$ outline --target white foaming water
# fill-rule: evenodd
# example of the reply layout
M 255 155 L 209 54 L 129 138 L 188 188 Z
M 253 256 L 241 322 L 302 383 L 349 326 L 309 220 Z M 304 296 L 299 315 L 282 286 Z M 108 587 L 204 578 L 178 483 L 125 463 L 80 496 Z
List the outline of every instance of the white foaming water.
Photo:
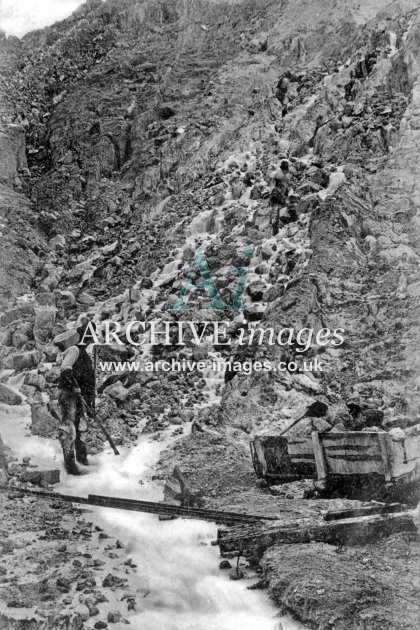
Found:
M 391 56 L 395 55 L 398 50 L 397 47 L 397 36 L 395 32 L 389 32 L 390 43 L 391 53 L 390 51 L 390 56 Z
M 119 510 L 92 507 L 89 518 L 112 534 L 123 540 L 134 564 L 138 565 L 138 573 L 135 578 L 138 611 L 126 614 L 134 630 L 276 630 L 280 619 L 284 630 L 296 630 L 303 627 L 290 619 L 277 617 L 275 608 L 266 596 L 256 591 L 245 590 L 250 581 L 232 582 L 218 567 L 218 551 L 209 542 L 217 536 L 215 524 L 198 521 L 159 521 L 157 516 Z M 32 455 L 34 463 L 49 467 L 60 467 L 62 482 L 56 487 L 57 491 L 82 496 L 92 493 L 148 500 L 161 500 L 161 488 L 147 479 L 162 450 L 168 445 L 170 440 L 159 442 L 144 438 L 133 448 L 123 450 L 118 458 L 110 450 L 92 458 L 91 474 L 81 477 L 69 477 L 63 469 L 60 447 L 57 441 L 28 435 L 30 408 L 24 404 L 16 407 L 0 405 L 1 431 L 4 442 L 14 450 L 18 456 Z M 125 627 L 121 624 L 115 624 L 115 630 Z
M 220 231 L 221 223 L 221 219 L 219 210 L 210 209 L 201 212 L 193 218 L 188 229 L 190 234 L 194 236 L 203 235 L 216 234 Z
M 330 174 L 329 181 L 327 188 L 322 190 L 317 193 L 320 198 L 324 200 L 329 196 L 335 193 L 341 184 L 346 181 L 346 177 L 343 171 L 344 166 L 339 166 L 336 171 Z

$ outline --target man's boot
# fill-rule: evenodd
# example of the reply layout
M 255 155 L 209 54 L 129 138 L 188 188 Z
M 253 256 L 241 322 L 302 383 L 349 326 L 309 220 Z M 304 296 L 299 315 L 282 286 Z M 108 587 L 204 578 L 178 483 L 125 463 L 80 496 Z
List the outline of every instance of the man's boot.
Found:
M 79 439 L 76 439 L 75 443 L 76 459 L 80 464 L 87 466 L 89 465 L 89 462 L 87 456 L 87 450 L 86 443 Z
M 68 474 L 73 475 L 79 476 L 83 474 L 78 467 L 75 459 L 74 452 L 71 452 L 66 454 L 65 453 L 64 458 L 65 468 Z

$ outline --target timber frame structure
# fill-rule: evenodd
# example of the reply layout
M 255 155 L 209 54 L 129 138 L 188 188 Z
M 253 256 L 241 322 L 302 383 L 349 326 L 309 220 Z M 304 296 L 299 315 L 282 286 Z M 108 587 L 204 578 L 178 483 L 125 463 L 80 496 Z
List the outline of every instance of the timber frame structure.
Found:
M 314 432 L 309 436 L 263 436 L 255 438 L 250 445 L 253 464 L 257 477 L 263 479 L 270 485 L 277 485 L 302 479 L 314 479 L 318 488 L 327 492 L 341 489 L 344 494 L 353 489 L 375 494 L 386 490 L 412 487 L 419 490 L 420 474 L 420 435 L 397 440 L 385 432 L 354 432 Z

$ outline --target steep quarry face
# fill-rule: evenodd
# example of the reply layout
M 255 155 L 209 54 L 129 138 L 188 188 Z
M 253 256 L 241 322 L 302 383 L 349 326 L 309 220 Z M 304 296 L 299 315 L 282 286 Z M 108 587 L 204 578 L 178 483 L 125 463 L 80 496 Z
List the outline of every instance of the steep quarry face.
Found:
M 250 324 L 265 328 L 344 329 L 344 343 L 337 347 L 311 344 L 304 358 L 321 363 L 323 371 L 237 374 L 217 386 L 222 401 L 203 420 L 239 430 L 240 435 L 281 428 L 317 398 L 329 404 L 328 425 L 357 429 L 356 408 L 377 411 L 381 427 L 407 426 L 418 422 L 418 159 L 418 96 L 419 18 L 417 2 L 361 2 L 249 0 L 235 2 L 186 0 L 176 2 L 119 0 L 103 3 L 98 0 L 82 5 L 68 20 L 22 38 L 2 38 L 1 135 L 2 239 L 3 367 L 42 369 L 43 362 L 58 358 L 50 341 L 83 313 L 90 313 L 100 322 L 110 318 L 124 327 L 131 319 L 229 321 L 231 347 L 196 347 L 191 338 L 180 356 L 303 361 L 295 346 L 239 345 L 240 332 Z M 156 383 L 134 373 L 116 387 L 108 416 L 127 402 L 128 414 L 164 414 L 164 423 L 182 413 L 183 397 L 191 384 L 185 376 L 168 379 L 156 403 Z M 186 311 L 173 310 L 198 249 L 202 252 L 226 310 L 213 310 L 207 292 L 195 291 Z M 276 203 L 270 198 L 276 171 L 286 158 L 290 167 L 289 210 L 280 209 L 278 228 L 273 230 Z M 287 72 L 291 84 L 287 115 L 273 93 L 279 77 Z M 244 311 L 237 310 L 238 268 L 246 272 Z M 192 406 L 202 399 L 203 380 L 191 377 L 195 384 Z M 174 356 L 174 347 L 156 349 L 160 356 Z M 45 405 L 33 388 L 28 391 L 34 404 Z
M 306 356 L 322 360 L 324 372 L 236 375 L 223 390 L 222 415 L 233 425 L 249 432 L 281 423 L 321 395 L 345 414 L 342 402 L 355 395 L 362 404 L 384 410 L 387 422 L 410 423 L 416 419 L 417 296 L 416 145 L 418 24 L 415 4 L 348 3 L 342 8 L 333 3 L 241 2 L 116 2 L 88 2 L 61 24 L 26 36 L 23 40 L 3 39 L 2 181 L 4 205 L 5 272 L 2 289 L 6 306 L 19 293 L 56 291 L 55 327 L 90 307 L 103 319 L 113 314 L 123 324 L 138 311 L 150 318 L 175 302 L 196 250 L 202 249 L 223 301 L 232 306 L 239 265 L 248 269 L 245 319 L 267 328 L 345 328 L 345 343 L 339 348 L 311 347 Z M 272 205 L 267 197 L 280 160 L 289 157 L 298 220 L 287 218 L 276 236 L 272 232 Z M 290 113 L 283 119 L 272 89 L 285 69 L 292 73 Z M 298 356 L 288 348 L 252 348 L 247 349 L 248 358 L 264 355 L 273 360 Z M 139 304 L 122 294 L 112 305 L 94 307 L 130 287 L 152 290 Z M 188 314 L 202 319 L 208 311 L 207 296 L 203 293 Z M 28 350 L 39 349 L 52 336 L 52 324 L 44 335 L 29 338 Z M 240 323 L 241 315 L 231 308 L 211 315 Z M 229 356 L 243 355 L 233 336 Z M 68 305 L 56 290 L 75 294 Z

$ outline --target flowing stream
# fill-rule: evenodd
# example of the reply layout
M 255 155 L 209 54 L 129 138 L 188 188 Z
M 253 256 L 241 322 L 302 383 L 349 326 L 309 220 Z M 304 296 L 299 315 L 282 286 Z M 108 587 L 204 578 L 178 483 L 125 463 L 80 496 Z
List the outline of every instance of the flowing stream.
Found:
M 259 591 L 246 590 L 253 580 L 230 581 L 226 572 L 219 570 L 219 550 L 209 543 L 216 537 L 216 524 L 187 520 L 159 521 L 155 515 L 92 507 L 89 519 L 123 541 L 133 561 L 138 566 L 137 583 L 137 595 L 142 610 L 129 617 L 133 630 L 256 630 L 296 630 L 302 626 L 288 618 L 277 616 L 277 612 L 267 596 Z M 81 496 L 94 493 L 156 501 L 162 499 L 162 488 L 149 478 L 161 451 L 174 439 L 169 436 L 159 443 L 149 437 L 140 439 L 136 445 L 122 451 L 118 458 L 109 450 L 91 458 L 91 473 L 80 478 L 68 476 L 63 469 L 60 447 L 57 441 L 29 435 L 30 407 L 24 404 L 16 407 L 0 405 L 2 439 L 19 457 L 32 456 L 31 462 L 46 468 L 60 467 L 62 480 L 55 490 Z M 120 624 L 115 624 L 115 629 L 119 630 Z

